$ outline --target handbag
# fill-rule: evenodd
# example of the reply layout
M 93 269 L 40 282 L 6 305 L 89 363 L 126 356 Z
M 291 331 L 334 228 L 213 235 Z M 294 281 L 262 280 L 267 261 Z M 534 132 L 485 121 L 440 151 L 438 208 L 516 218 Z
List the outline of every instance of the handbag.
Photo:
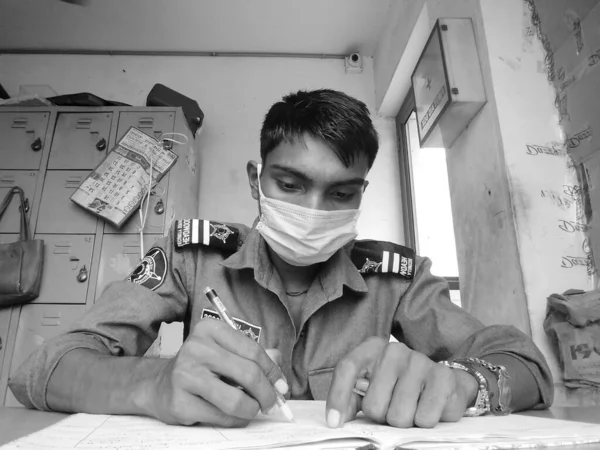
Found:
M 44 240 L 30 239 L 30 232 L 27 218 L 24 191 L 19 187 L 13 187 L 7 194 L 0 205 L 0 221 L 15 194 L 19 195 L 21 204 L 20 213 L 21 217 L 20 230 L 20 241 L 6 244 L 0 244 L 0 308 L 26 303 L 37 298 L 39 294 L 42 276 L 44 255 Z

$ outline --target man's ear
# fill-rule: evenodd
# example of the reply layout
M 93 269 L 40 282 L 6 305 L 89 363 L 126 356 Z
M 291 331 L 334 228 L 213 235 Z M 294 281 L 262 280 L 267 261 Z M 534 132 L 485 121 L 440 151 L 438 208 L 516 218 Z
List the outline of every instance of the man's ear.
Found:
M 253 160 L 249 160 L 247 164 L 247 171 L 248 179 L 251 191 L 252 198 L 259 201 L 259 193 L 258 178 L 259 176 L 258 171 L 257 162 Z

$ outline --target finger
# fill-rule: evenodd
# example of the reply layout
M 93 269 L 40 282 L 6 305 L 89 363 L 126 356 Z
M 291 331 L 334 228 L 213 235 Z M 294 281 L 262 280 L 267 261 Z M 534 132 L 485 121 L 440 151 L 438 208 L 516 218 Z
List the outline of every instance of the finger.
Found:
M 430 428 L 436 425 L 440 420 L 442 413 L 455 389 L 456 383 L 454 374 L 450 368 L 437 364 L 433 364 L 423 390 L 420 397 L 414 419 L 415 426 L 425 428 Z
M 334 370 L 326 404 L 326 414 L 328 426 L 334 428 L 341 426 L 344 422 L 343 414 L 347 412 L 352 398 L 354 385 L 358 377 L 366 374 L 369 369 L 374 363 L 382 348 L 385 346 L 386 342 L 379 338 L 369 339 L 358 346 L 347 355 L 339 361 Z
M 363 397 L 359 395 L 354 393 L 351 398 L 348 408 L 344 416 L 344 423 L 351 421 L 355 419 L 357 414 L 361 411 Z
M 247 417 L 251 418 L 255 416 L 259 408 L 266 413 L 275 406 L 276 398 L 275 390 L 257 363 L 222 348 L 215 343 L 208 345 L 197 344 L 191 351 L 194 358 L 194 351 L 199 351 L 196 359 L 198 366 L 187 370 L 184 383 L 187 388 L 207 399 L 212 397 L 211 403 L 220 408 L 225 412 L 240 417 Z M 255 399 L 252 409 L 243 409 L 244 406 L 251 406 L 246 403 L 235 404 L 236 401 L 242 402 L 244 397 L 249 398 L 248 395 Z M 240 390 L 236 386 L 243 388 L 247 392 L 239 397 Z M 242 408 L 238 413 L 234 409 L 229 409 L 231 404 L 235 408 Z M 227 380 L 221 380 L 216 377 L 223 377 Z M 223 395 L 226 390 L 230 396 Z M 215 379 L 218 383 L 214 384 Z
M 227 414 L 217 407 L 205 400 L 190 393 L 178 401 L 177 407 L 180 424 L 187 425 L 191 425 L 199 423 L 224 427 L 246 427 L 250 420 Z
M 414 419 L 420 396 L 424 386 L 428 371 L 433 363 L 425 356 L 416 352 L 411 352 L 407 360 L 407 365 L 399 378 L 394 390 L 386 416 L 386 420 L 389 425 L 399 428 L 408 428 L 414 426 Z
M 397 381 L 408 365 L 408 359 L 410 354 L 410 350 L 402 344 L 393 344 L 387 345 L 380 355 L 372 373 L 369 386 L 362 403 L 363 412 L 370 418 L 375 421 L 381 423 L 385 423 L 388 410 Z
M 209 330 L 211 336 L 216 343 L 226 350 L 241 357 L 255 362 L 269 381 L 281 394 L 285 394 L 289 389 L 282 372 L 279 366 L 273 361 L 259 344 L 236 330 L 234 330 L 222 321 L 206 321 L 207 323 L 214 322 Z
M 440 422 L 456 422 L 460 420 L 465 412 L 467 408 L 467 402 L 465 398 L 460 396 L 456 391 L 451 394 L 445 406 L 441 415 Z

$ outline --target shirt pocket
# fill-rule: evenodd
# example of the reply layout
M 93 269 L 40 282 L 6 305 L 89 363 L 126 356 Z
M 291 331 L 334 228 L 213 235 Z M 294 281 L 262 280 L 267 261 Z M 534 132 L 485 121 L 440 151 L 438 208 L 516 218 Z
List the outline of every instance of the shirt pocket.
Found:
M 334 368 L 322 368 L 324 369 L 319 369 L 308 372 L 309 385 L 313 399 L 316 400 L 326 400 L 327 398 L 332 379 Z

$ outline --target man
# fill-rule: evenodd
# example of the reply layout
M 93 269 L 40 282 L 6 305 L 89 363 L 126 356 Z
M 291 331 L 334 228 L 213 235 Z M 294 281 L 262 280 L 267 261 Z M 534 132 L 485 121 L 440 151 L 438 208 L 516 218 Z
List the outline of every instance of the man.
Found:
M 485 326 L 451 302 L 446 281 L 429 273 L 432 262 L 399 245 L 374 241 L 355 241 L 357 220 L 366 179 L 378 149 L 378 138 L 364 103 L 331 89 L 290 94 L 268 111 L 261 132 L 261 167 L 252 160 L 246 165 L 252 197 L 258 201 L 259 218 L 253 227 L 204 221 L 179 220 L 168 236 L 155 245 L 127 280 L 109 285 L 96 307 L 68 333 L 45 344 L 27 360 L 9 383 L 18 400 L 29 407 L 62 411 L 149 415 L 168 423 L 243 426 L 260 411 L 268 414 L 275 409 L 275 389 L 293 399 L 326 399 L 326 419 L 330 427 L 340 427 L 361 411 L 375 421 L 398 427 L 431 427 L 440 421 L 458 421 L 464 414 L 502 413 L 552 404 L 552 379 L 545 360 L 530 339 L 511 326 Z M 184 321 L 185 341 L 173 359 L 141 358 L 156 337 L 161 322 Z M 202 290 L 207 286 L 214 288 L 230 311 L 243 334 L 221 322 Z M 276 365 L 263 348 L 277 350 L 281 365 Z M 389 343 L 391 333 L 400 343 Z

